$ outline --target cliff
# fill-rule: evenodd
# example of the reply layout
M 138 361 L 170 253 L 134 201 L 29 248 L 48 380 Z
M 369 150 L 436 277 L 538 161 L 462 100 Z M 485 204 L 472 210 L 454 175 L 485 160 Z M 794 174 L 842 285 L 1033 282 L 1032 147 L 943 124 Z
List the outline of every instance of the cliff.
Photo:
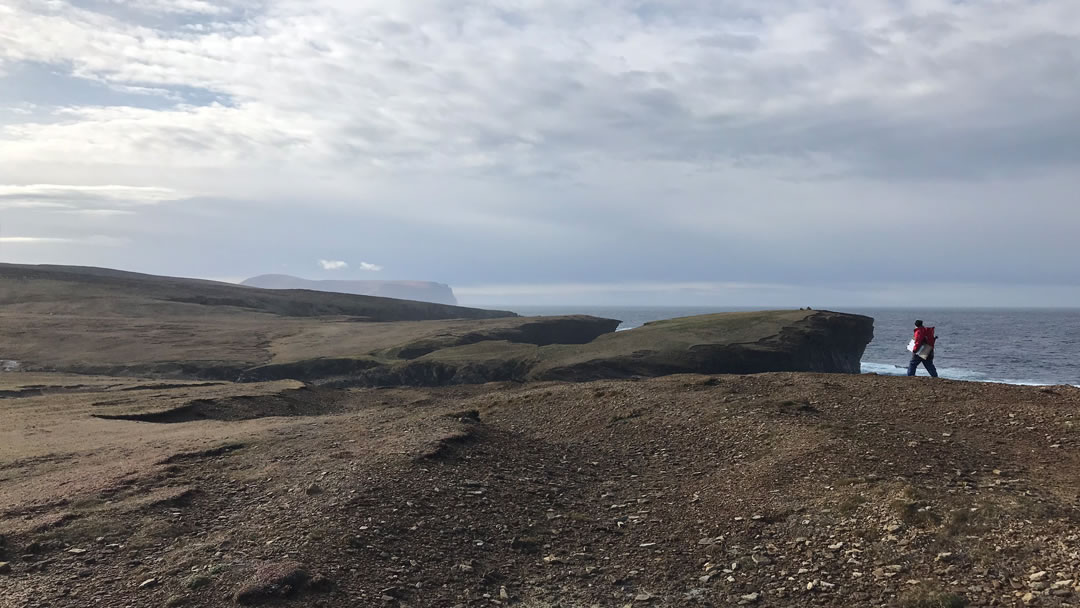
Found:
M 475 332 L 466 339 L 445 337 L 415 342 L 381 352 L 385 362 L 351 375 L 324 381 L 333 386 L 447 385 L 499 381 L 581 381 L 649 377 L 690 373 L 715 374 L 746 374 L 784 371 L 859 374 L 862 354 L 873 337 L 873 318 L 825 311 L 768 311 L 697 316 L 657 322 L 629 331 L 600 333 L 594 340 L 576 344 L 565 342 L 539 345 L 511 332 L 489 333 L 486 339 L 478 339 Z M 570 330 L 568 318 L 557 318 L 545 331 Z M 591 320 L 593 329 L 603 329 L 602 320 Z
M 824 311 L 771 311 L 716 314 L 654 322 L 636 329 L 605 336 L 582 348 L 553 348 L 543 354 L 527 377 L 533 380 L 581 380 L 650 377 L 679 373 L 740 374 L 787 371 L 791 372 L 860 373 L 860 361 L 866 347 L 873 338 L 873 319 L 864 316 Z
M 253 287 L 278 290 L 287 289 L 297 289 L 410 300 L 452 305 L 457 305 L 457 300 L 451 288 L 447 285 L 439 283 L 422 281 L 333 280 L 309 280 L 287 275 L 261 275 L 244 280 L 242 285 Z

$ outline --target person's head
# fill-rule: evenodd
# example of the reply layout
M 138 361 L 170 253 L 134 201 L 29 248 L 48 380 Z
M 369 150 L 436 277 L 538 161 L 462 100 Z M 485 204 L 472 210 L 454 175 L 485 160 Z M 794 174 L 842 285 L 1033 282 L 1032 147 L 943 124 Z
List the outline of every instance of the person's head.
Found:
M 919 327 L 919 328 L 923 327 L 923 321 L 921 320 L 916 320 L 915 323 L 915 327 Z

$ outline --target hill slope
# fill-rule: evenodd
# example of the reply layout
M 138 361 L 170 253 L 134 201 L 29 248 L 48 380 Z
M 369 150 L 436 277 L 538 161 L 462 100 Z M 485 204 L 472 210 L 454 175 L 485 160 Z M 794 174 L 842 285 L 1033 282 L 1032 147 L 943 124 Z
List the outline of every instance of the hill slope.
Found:
M 309 280 L 287 275 L 260 275 L 243 281 L 242 285 L 266 289 L 301 289 L 317 291 L 383 297 L 437 303 L 457 306 L 457 301 L 451 288 L 447 285 L 439 283 L 422 281 L 331 280 Z
M 455 306 L 369 296 L 299 290 L 268 290 L 203 280 L 167 277 L 97 268 L 65 266 L 39 266 L 0 264 L 0 305 L 19 312 L 86 312 L 90 306 L 103 313 L 119 310 L 124 314 L 138 313 L 139 306 L 153 306 L 148 311 L 155 315 L 170 313 L 185 314 L 196 312 L 176 305 L 189 304 L 210 307 L 223 307 L 293 317 L 305 317 L 338 315 L 356 317 L 371 321 L 405 321 L 447 319 L 483 319 L 517 316 L 510 312 L 482 310 Z
M 274 361 L 274 342 L 322 332 L 322 341 L 307 340 L 303 357 L 316 357 L 331 349 L 336 336 L 368 332 L 395 322 L 434 331 L 433 323 L 513 322 L 516 314 L 385 298 L 304 291 L 273 291 L 207 281 L 156 276 L 96 268 L 0 264 L 0 359 L 20 361 L 23 368 L 122 374 L 233 379 L 244 369 Z

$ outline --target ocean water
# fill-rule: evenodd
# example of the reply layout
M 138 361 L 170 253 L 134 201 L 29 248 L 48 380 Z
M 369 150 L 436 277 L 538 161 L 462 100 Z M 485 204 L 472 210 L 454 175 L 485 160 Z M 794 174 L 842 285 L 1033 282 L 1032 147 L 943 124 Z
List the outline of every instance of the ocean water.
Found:
M 914 319 L 921 319 L 929 326 L 935 326 L 938 338 L 935 361 L 940 377 L 957 380 L 1034 385 L 1080 384 L 1080 309 L 946 309 L 940 310 L 851 308 L 842 311 L 867 315 L 875 318 L 875 338 L 867 348 L 862 361 L 862 372 L 905 376 L 910 354 L 905 348 L 912 336 Z M 623 320 L 620 330 L 632 329 L 650 321 L 686 316 L 752 309 L 740 308 L 637 307 L 547 307 L 516 307 L 514 311 L 527 316 L 546 315 L 585 314 Z M 926 376 L 926 371 L 920 365 L 917 375 Z

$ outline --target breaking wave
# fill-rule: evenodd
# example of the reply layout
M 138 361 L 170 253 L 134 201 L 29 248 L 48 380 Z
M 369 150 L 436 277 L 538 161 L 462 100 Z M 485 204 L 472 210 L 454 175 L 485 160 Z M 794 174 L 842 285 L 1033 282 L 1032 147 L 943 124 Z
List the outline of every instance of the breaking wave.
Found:
M 974 370 L 960 368 L 942 367 L 937 368 L 940 377 L 953 380 L 1007 384 L 1025 386 L 1052 386 L 1049 383 L 1014 379 L 994 378 Z M 868 362 L 863 361 L 860 366 L 863 374 L 872 374 L 899 376 L 905 376 L 907 372 L 906 366 L 891 364 Z M 921 365 L 917 371 L 917 376 L 930 376 Z

